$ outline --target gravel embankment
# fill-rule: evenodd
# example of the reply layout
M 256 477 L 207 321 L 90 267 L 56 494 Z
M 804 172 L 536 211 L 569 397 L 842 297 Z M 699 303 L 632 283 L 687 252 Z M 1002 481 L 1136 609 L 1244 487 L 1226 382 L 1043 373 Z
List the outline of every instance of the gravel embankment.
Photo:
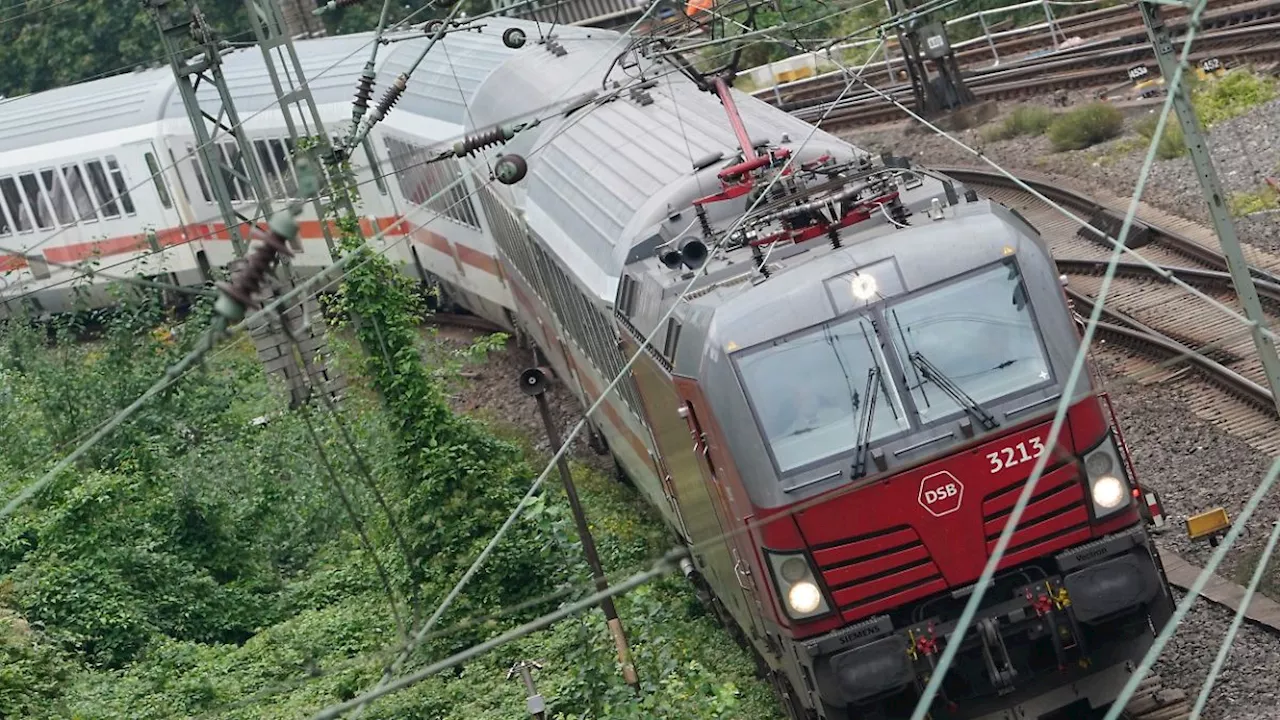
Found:
M 1175 388 L 1122 385 L 1113 390 L 1112 400 L 1140 479 L 1160 491 L 1173 527 L 1159 540 L 1163 546 L 1202 566 L 1212 548 L 1187 542 L 1179 521 L 1186 515 L 1220 505 L 1235 516 L 1270 465 L 1267 458 L 1238 439 L 1197 418 L 1181 402 Z M 1276 716 L 1272 709 L 1280 699 L 1280 677 L 1273 670 L 1280 665 L 1280 645 L 1275 634 L 1248 624 L 1240 632 L 1225 670 L 1219 680 L 1205 720 L 1246 720 Z M 454 392 L 454 409 L 515 424 L 535 439 L 543 452 L 548 451 L 534 401 L 517 391 L 514 378 L 532 362 L 530 352 L 515 349 L 514 343 L 468 371 L 473 374 Z M 1168 686 L 1182 688 L 1195 697 L 1232 618 L 1231 611 L 1201 600 L 1194 606 L 1155 668 Z M 1233 551 L 1220 574 L 1231 579 L 1245 580 L 1271 520 L 1280 512 L 1280 499 L 1264 503 L 1238 551 Z M 552 411 L 563 435 L 581 418 L 581 410 L 566 389 L 553 382 L 550 396 Z M 589 451 L 581 438 L 575 445 L 574 458 L 607 472 L 612 469 L 611 462 Z M 476 336 L 474 330 L 443 328 L 440 338 L 455 346 Z
M 1045 137 L 1026 137 L 994 142 L 983 141 L 980 127 L 955 133 L 955 137 L 1010 170 L 1028 169 L 1061 177 L 1069 186 L 1087 193 L 1089 187 L 1104 187 L 1117 195 L 1127 197 L 1136 185 L 1146 152 L 1145 144 L 1135 151 L 1122 148 L 1140 137 L 1131 129 L 1139 115 L 1131 115 L 1122 137 L 1087 149 L 1056 153 Z M 1210 151 L 1227 195 L 1263 189 L 1265 176 L 1280 176 L 1280 98 L 1214 127 L 1209 136 Z M 927 165 L 980 164 L 980 160 L 951 141 L 909 121 L 860 130 L 848 128 L 840 133 L 846 140 L 875 153 L 889 150 Z M 1207 207 L 1188 157 L 1169 160 L 1155 160 L 1142 200 L 1166 211 L 1206 224 L 1210 222 Z M 1235 219 L 1240 240 L 1272 251 L 1280 250 L 1280 212 L 1270 211 Z M 998 123 L 1018 104 L 1002 103 L 1000 116 L 990 124 Z M 1073 106 L 1086 101 L 1078 92 L 1071 98 Z

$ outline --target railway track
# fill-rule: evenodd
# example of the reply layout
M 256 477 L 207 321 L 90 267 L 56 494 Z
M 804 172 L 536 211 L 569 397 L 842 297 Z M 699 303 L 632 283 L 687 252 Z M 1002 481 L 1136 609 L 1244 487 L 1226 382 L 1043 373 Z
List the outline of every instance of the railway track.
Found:
M 1162 269 L 1158 271 L 1127 259 L 1119 267 L 1109 291 L 1100 328 L 1104 351 L 1119 348 L 1120 372 L 1139 377 L 1141 383 L 1174 385 L 1198 414 L 1270 455 L 1280 452 L 1280 424 L 1275 423 L 1275 408 L 1247 327 L 1170 282 L 1165 275 L 1175 276 L 1229 307 L 1238 308 L 1225 261 L 1211 232 L 1195 224 L 1152 210 L 1131 231 L 1129 244 Z M 1069 282 L 1067 290 L 1081 315 L 1090 313 L 1112 248 L 1039 199 L 992 171 L 967 168 L 937 168 L 994 200 L 1018 211 L 1043 234 Z M 1099 227 L 1119 228 L 1124 206 L 1112 199 L 1101 201 L 1062 187 L 1060 181 L 1024 175 L 1025 183 Z M 1255 283 L 1272 327 L 1280 327 L 1280 256 L 1246 246 L 1245 253 L 1254 270 Z M 1187 359 L 1164 365 L 1179 355 Z
M 1132 66 L 1152 63 L 1154 58 L 1140 19 L 1135 9 L 1125 7 L 1103 19 L 1066 27 L 1066 33 L 1092 37 L 1081 45 L 997 65 L 974 67 L 982 55 L 975 49 L 958 54 L 958 61 L 971 63 L 964 70 L 968 86 L 980 100 L 1012 100 L 1063 90 L 1080 90 L 1109 88 L 1124 80 L 1125 70 Z M 1190 59 L 1194 64 L 1212 57 L 1228 64 L 1262 63 L 1280 60 L 1280 3 L 1275 0 L 1254 0 L 1217 5 L 1203 17 L 1202 29 Z M 843 73 L 836 72 L 755 92 L 755 96 L 811 122 L 828 111 L 847 80 Z M 851 92 L 827 115 L 827 125 L 872 124 L 899 118 L 901 112 L 868 89 Z M 883 62 L 870 65 L 863 73 L 867 82 L 907 105 L 912 103 L 910 86 L 891 77 L 902 68 L 900 61 L 887 68 Z M 1186 17 L 1172 16 L 1167 23 L 1180 37 Z M 1031 39 L 1019 39 L 1009 48 L 1025 48 Z M 1048 47 L 1050 39 L 1042 35 L 1039 42 Z M 1007 58 L 1006 49 L 1001 48 L 1001 58 Z

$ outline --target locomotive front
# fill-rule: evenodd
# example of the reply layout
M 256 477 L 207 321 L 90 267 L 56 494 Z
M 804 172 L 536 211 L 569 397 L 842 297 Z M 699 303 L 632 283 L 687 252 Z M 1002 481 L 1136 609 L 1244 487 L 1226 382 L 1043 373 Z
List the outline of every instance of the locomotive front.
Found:
M 1032 227 L 1011 211 L 970 194 L 963 203 L 934 204 L 907 223 L 888 215 L 864 237 L 815 252 L 781 253 L 772 273 L 717 307 L 707 324 L 699 381 L 753 514 L 764 628 L 797 697 L 827 718 L 908 716 L 947 643 L 962 643 L 934 708 L 946 717 L 1041 717 L 1068 707 L 1097 707 L 1110 703 L 1172 610 L 1172 600 L 1138 502 L 1140 492 L 1114 419 L 1085 378 L 1077 384 L 1059 440 L 1049 443 L 1049 430 L 1080 340 L 1048 249 Z M 957 637 L 956 622 L 1041 454 L 1051 455 L 970 631 Z

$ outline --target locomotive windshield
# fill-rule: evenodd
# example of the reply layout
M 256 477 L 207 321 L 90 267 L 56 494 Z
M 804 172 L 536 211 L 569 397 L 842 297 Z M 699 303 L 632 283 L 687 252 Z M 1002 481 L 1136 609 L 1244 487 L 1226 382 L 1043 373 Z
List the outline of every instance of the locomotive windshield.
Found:
M 868 318 L 860 316 L 836 320 L 801 335 L 779 340 L 739 358 L 739 368 L 780 472 L 785 472 L 828 456 L 853 449 L 859 442 L 860 429 L 869 423 L 870 432 L 861 432 L 863 442 L 871 442 L 908 428 L 906 415 L 892 382 L 875 330 Z M 867 403 L 868 387 L 873 387 L 874 402 Z
M 1016 264 L 1010 258 L 960 279 L 935 285 L 857 314 L 843 316 L 820 326 L 735 354 L 743 385 L 780 475 L 852 450 L 855 457 L 874 443 L 966 411 L 995 423 L 984 405 L 1051 383 L 1051 371 Z
M 911 297 L 886 308 L 887 328 L 904 369 L 906 385 L 923 425 L 961 410 L 960 401 L 970 399 L 978 405 L 1046 383 L 1051 378 L 1048 362 L 1015 264 L 1008 262 Z M 948 383 L 962 392 L 949 394 L 943 387 Z

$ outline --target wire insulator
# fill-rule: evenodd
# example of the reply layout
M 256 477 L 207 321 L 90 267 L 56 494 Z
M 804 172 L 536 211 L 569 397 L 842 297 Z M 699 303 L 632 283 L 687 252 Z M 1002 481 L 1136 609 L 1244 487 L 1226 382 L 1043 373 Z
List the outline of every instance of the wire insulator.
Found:
M 275 265 L 281 256 L 292 257 L 293 253 L 288 244 L 290 239 L 297 235 L 298 227 L 291 214 L 283 212 L 272 219 L 270 230 L 264 231 L 255 227 L 250 238 L 260 241 L 246 259 L 245 263 L 237 272 L 230 283 L 219 283 L 218 287 L 222 294 L 215 306 L 215 311 L 233 321 L 237 321 L 243 317 L 245 309 L 255 305 L 254 296 L 260 292 L 267 274 Z
M 366 73 L 360 76 L 353 106 L 353 119 L 357 124 L 369 108 L 369 104 L 373 94 L 375 79 L 373 74 Z
M 397 103 L 407 86 L 407 77 L 401 74 L 391 86 L 386 91 L 374 111 L 374 116 L 375 122 L 385 117 Z
M 832 249 L 839 249 L 841 246 L 841 241 L 839 233 L 839 229 L 837 225 L 833 224 L 828 227 L 827 236 L 831 243 Z
M 496 126 L 468 136 L 453 145 L 453 153 L 458 157 L 467 156 L 472 156 L 475 152 L 504 143 L 512 139 L 515 135 L 515 130 L 510 126 Z

